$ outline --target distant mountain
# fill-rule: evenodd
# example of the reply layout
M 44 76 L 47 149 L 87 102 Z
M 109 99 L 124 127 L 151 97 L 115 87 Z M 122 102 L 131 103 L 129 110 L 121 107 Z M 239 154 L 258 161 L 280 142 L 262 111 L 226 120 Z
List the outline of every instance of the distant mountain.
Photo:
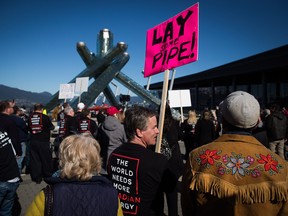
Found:
M 134 104 L 143 103 L 144 100 L 141 98 L 137 96 L 131 96 L 130 99 L 130 103 Z
M 128 104 L 132 105 L 133 104 L 142 104 L 144 100 L 138 96 L 130 96 L 130 101 L 128 101 Z M 100 97 L 99 95 L 96 105 L 102 105 L 103 101 L 103 97 L 104 97 L 102 94 Z M 119 101 L 119 102 L 121 105 L 120 100 L 120 96 L 118 96 L 120 95 L 116 96 L 116 100 Z
M 6 100 L 6 99 L 10 100 L 14 99 L 15 100 L 17 105 L 22 107 L 23 106 L 30 108 L 36 103 L 41 103 L 44 105 L 47 103 L 51 100 L 52 94 L 48 92 L 37 93 L 28 91 L 21 90 L 17 88 L 14 88 L 10 87 L 0 84 L 0 100 Z
M 28 91 L 21 90 L 17 88 L 14 88 L 10 87 L 0 84 L 0 100 L 10 100 L 14 99 L 15 100 L 17 105 L 20 107 L 24 106 L 29 109 L 32 108 L 35 103 L 41 103 L 44 105 L 48 103 L 52 98 L 52 94 L 48 92 L 37 93 Z M 130 99 L 129 103 L 130 105 L 135 104 L 141 104 L 143 103 L 143 99 L 137 96 L 131 96 Z M 102 99 L 99 99 L 98 102 L 100 104 L 102 103 Z M 119 95 L 116 97 L 118 101 L 119 99 Z

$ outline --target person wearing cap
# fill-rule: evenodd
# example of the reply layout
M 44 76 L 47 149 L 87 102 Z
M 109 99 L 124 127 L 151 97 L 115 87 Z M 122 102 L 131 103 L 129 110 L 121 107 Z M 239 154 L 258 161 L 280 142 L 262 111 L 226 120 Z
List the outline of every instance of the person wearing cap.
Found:
M 116 108 L 117 107 L 111 106 L 110 106 L 106 111 L 107 116 L 104 121 L 101 125 L 98 132 L 97 136 L 97 140 L 99 141 L 101 148 L 101 156 L 103 159 L 103 165 L 104 173 L 102 174 L 106 174 L 106 171 L 107 161 L 112 151 L 127 141 L 126 135 L 123 124 L 121 124 L 121 123 L 117 117 L 117 114 L 121 111 Z
M 80 117 L 81 114 L 83 109 L 85 108 L 85 104 L 81 102 L 77 104 L 77 111 L 75 112 L 75 116 Z
M 288 165 L 286 161 L 278 155 L 268 149 L 252 136 L 252 130 L 257 126 L 260 115 L 260 106 L 257 100 L 249 93 L 242 91 L 235 91 L 228 95 L 220 104 L 220 110 L 222 114 L 222 120 L 223 132 L 221 136 L 212 142 L 195 149 L 190 153 L 187 162 L 187 167 L 184 172 L 182 180 L 181 203 L 183 216 L 190 215 L 267 215 L 271 216 L 274 215 L 281 216 L 288 215 Z

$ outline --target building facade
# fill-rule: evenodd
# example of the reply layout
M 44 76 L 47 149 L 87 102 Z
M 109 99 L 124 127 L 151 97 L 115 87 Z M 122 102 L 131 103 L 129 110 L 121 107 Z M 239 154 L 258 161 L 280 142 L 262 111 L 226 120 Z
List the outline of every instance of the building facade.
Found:
M 202 110 L 205 108 L 212 108 L 219 104 L 228 94 L 234 91 L 239 90 L 247 91 L 257 98 L 262 108 L 268 107 L 269 104 L 277 102 L 282 106 L 288 107 L 288 45 L 286 45 L 252 56 L 233 62 L 214 68 L 186 76 L 174 79 L 173 90 L 190 89 L 192 107 L 198 110 Z M 150 85 L 150 90 L 156 90 L 161 92 L 163 83 L 159 82 Z

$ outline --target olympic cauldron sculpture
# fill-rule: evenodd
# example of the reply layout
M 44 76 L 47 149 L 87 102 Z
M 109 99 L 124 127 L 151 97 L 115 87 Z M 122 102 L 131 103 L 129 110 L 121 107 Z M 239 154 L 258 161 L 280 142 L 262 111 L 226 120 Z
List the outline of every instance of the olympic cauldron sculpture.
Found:
M 96 55 L 88 49 L 84 42 L 77 42 L 77 51 L 87 67 L 68 83 L 75 83 L 77 77 L 89 77 L 89 81 L 92 77 L 95 80 L 88 86 L 88 91 L 81 94 L 81 102 L 90 106 L 102 91 L 111 105 L 115 106 L 119 104 L 109 85 L 110 82 L 114 79 L 143 99 L 148 103 L 155 106 L 159 106 L 162 101 L 150 92 L 120 71 L 129 60 L 129 55 L 126 51 L 128 47 L 124 42 L 120 42 L 115 46 L 113 48 L 113 34 L 107 29 L 102 29 L 98 35 L 98 54 Z M 51 100 L 45 106 L 48 112 L 61 103 L 62 100 L 58 98 L 59 91 L 53 95 Z M 76 107 L 77 100 L 73 100 L 71 105 Z

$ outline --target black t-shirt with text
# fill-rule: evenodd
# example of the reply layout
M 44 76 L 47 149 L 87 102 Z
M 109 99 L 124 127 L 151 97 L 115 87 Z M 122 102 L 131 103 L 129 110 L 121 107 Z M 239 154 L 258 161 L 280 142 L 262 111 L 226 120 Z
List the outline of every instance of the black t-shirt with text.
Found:
M 126 143 L 114 150 L 109 159 L 108 166 L 108 177 L 113 181 L 113 186 L 117 189 L 124 215 L 143 215 L 148 216 L 159 215 L 162 210 L 160 207 L 164 205 L 157 199 L 162 191 L 169 191 L 171 185 L 175 185 L 175 180 L 171 177 L 172 175 L 168 167 L 168 161 L 164 156 L 149 149 L 148 149 L 136 144 Z

